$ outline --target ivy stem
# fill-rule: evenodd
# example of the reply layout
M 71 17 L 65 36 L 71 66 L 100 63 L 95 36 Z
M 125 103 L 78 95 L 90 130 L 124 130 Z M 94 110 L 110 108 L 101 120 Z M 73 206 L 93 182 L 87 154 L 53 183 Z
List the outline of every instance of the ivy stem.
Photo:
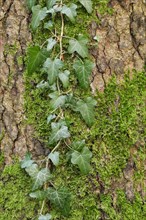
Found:
M 51 152 L 52 153 L 59 147 L 60 143 L 60 141 L 59 141 L 56 146 L 55 146 Z
M 42 215 L 45 204 L 45 200 L 43 200 L 41 210 L 40 211 L 40 215 Z
M 64 20 L 63 15 L 64 14 L 60 13 L 61 17 L 61 21 L 62 23 L 61 28 L 60 41 L 60 60 L 63 60 L 63 47 L 62 43 L 64 30 Z M 63 1 L 61 0 L 61 5 L 63 5 Z

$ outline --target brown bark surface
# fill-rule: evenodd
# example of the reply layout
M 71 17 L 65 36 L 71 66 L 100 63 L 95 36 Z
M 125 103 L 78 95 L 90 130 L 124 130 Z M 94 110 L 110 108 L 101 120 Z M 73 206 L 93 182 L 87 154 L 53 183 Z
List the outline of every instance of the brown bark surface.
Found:
M 23 93 L 24 95 L 24 82 L 23 78 L 24 66 L 24 62 L 26 46 L 31 42 L 31 35 L 29 31 L 28 23 L 28 13 L 26 10 L 25 0 L 19 1 L 21 0 L 1 0 L 0 23 L 0 56 L 1 60 L 0 87 L 0 150 L 4 152 L 5 158 L 6 163 L 10 163 L 12 159 L 12 155 L 16 155 L 22 157 L 27 150 L 33 151 L 35 155 L 39 154 L 42 149 L 41 145 L 38 141 L 33 138 L 33 132 L 31 127 L 25 125 L 25 116 L 23 104 L 24 104 Z
M 102 92 L 106 84 L 113 73 L 117 74 L 117 79 L 120 81 L 123 77 L 124 72 L 128 70 L 136 69 L 141 71 L 143 69 L 146 59 L 146 0 L 110 0 L 110 5 L 113 9 L 113 15 L 101 17 L 101 15 L 97 13 L 97 15 L 101 21 L 100 25 L 97 25 L 94 21 L 91 25 L 91 35 L 94 37 L 96 34 L 99 38 L 98 50 L 94 48 L 91 52 L 95 59 L 96 65 L 93 75 L 92 87 L 94 91 L 96 87 Z

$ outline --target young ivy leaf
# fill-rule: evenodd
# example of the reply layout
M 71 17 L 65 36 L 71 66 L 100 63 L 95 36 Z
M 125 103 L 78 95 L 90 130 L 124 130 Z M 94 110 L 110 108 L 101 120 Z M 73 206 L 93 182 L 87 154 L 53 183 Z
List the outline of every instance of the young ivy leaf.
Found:
M 79 61 L 81 60 L 76 60 L 74 63 L 73 68 L 75 69 L 76 75 L 78 79 L 80 85 L 83 89 L 87 89 L 88 88 L 90 84 L 89 80 L 89 76 L 90 76 L 92 71 L 94 67 L 94 63 L 89 60 L 85 60 L 84 62 Z
M 67 126 L 59 122 L 57 123 L 51 123 L 52 132 L 51 133 L 49 139 L 49 144 L 51 145 L 58 142 L 59 141 L 63 139 L 65 139 L 69 137 L 70 137 L 70 132 L 69 134 L 68 128 Z
M 92 13 L 92 0 L 79 0 L 79 1 L 86 9 L 88 13 Z
M 58 166 L 59 162 L 59 152 L 56 151 L 51 153 L 48 155 L 48 157 L 52 162 L 55 166 Z
M 26 171 L 29 175 L 30 176 L 33 178 L 35 178 L 38 172 L 39 172 L 38 165 L 37 164 L 33 164 L 30 166 L 25 168 Z
M 69 78 L 70 72 L 68 70 L 64 70 L 66 71 L 59 73 L 59 75 L 58 76 L 63 85 L 64 88 L 67 88 L 69 84 Z
M 85 140 L 80 140 L 82 141 L 75 141 L 71 144 L 71 148 L 74 150 L 79 151 L 81 151 L 85 145 Z
M 78 101 L 76 105 L 75 111 L 76 111 L 80 112 L 87 125 L 90 127 L 93 125 L 95 119 L 94 112 L 94 108 L 96 104 L 96 102 L 93 98 L 89 97 L 84 100 L 86 101 L 80 100 Z
M 71 160 L 72 164 L 76 164 L 78 165 L 80 170 L 82 173 L 83 174 L 88 174 L 90 170 L 90 159 L 92 156 L 92 154 L 90 150 L 86 147 L 84 147 L 81 152 L 78 152 L 76 151 L 72 153 L 72 157 Z
M 59 59 L 51 60 L 49 57 L 44 64 L 44 69 L 48 74 L 48 79 L 51 86 L 54 82 L 55 83 L 56 80 L 59 73 L 59 71 L 63 66 L 63 62 Z
M 29 75 L 33 73 L 36 69 L 42 65 L 47 58 L 48 54 L 47 50 L 43 49 L 42 49 L 38 46 L 32 46 L 34 47 L 30 47 L 28 50 L 28 62 L 29 60 L 27 68 L 28 72 Z
M 32 7 L 35 6 L 36 2 L 36 0 L 27 0 L 27 5 L 30 10 L 32 10 Z
M 47 215 L 43 215 L 39 216 L 38 220 L 51 220 L 52 218 L 53 217 L 49 214 L 45 214 Z
M 77 5 L 76 5 L 72 3 L 70 6 L 71 7 L 66 7 L 68 6 L 64 5 L 61 12 L 63 13 L 61 14 L 64 14 L 69 18 L 72 23 L 76 22 L 75 21 L 75 18 L 77 14 L 76 9 L 77 9 Z
M 32 19 L 31 26 L 33 30 L 36 30 L 38 26 L 39 26 L 41 21 L 47 16 L 47 9 L 46 7 L 42 8 L 41 7 L 40 5 L 35 5 L 37 6 L 33 6 L 32 9 Z
M 56 1 L 57 0 L 47 0 L 47 8 L 50 9 L 55 5 Z
M 82 57 L 84 57 L 82 58 L 88 57 L 88 48 L 87 46 L 88 40 L 85 36 L 81 35 L 80 36 L 79 34 L 78 39 L 73 39 L 69 41 L 69 44 L 68 51 L 70 54 L 76 52 Z
M 56 109 L 62 106 L 64 106 L 66 99 L 66 95 L 58 95 L 60 94 L 56 91 L 57 92 L 54 92 L 50 94 L 49 93 L 49 97 L 53 100 L 50 101 L 50 105 L 52 109 Z
M 57 41 L 51 37 L 52 38 L 50 38 L 46 41 L 48 41 L 47 47 L 47 51 L 48 51 L 52 50 L 55 45 L 56 45 Z
M 50 114 L 47 118 L 47 124 L 49 124 L 55 117 L 56 119 L 56 115 L 54 114 Z
M 31 166 L 34 162 L 35 161 L 31 160 L 31 154 L 28 152 L 25 156 L 25 157 L 21 162 L 21 168 L 26 168 Z
M 35 174 L 37 175 L 33 176 L 34 182 L 35 180 L 33 187 L 32 191 L 33 190 L 38 189 L 40 187 L 52 177 L 48 168 L 44 168 L 42 169 L 37 173 Z
M 64 216 L 68 216 L 68 215 L 70 211 L 70 194 L 66 188 L 62 187 L 61 187 L 58 189 L 54 189 L 50 187 L 47 190 L 47 192 L 48 198 L 53 205 L 61 211 L 61 212 Z
M 29 195 L 32 199 L 33 198 L 40 200 L 44 200 L 46 197 L 46 192 L 44 191 L 38 190 L 38 191 L 30 193 Z

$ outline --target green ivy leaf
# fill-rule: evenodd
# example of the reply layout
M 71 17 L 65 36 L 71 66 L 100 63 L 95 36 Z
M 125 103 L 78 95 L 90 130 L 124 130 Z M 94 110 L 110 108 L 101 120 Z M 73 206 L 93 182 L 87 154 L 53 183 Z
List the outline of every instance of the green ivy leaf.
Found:
M 58 95 L 60 94 L 56 91 L 57 92 L 54 92 L 50 94 L 49 93 L 49 97 L 53 100 L 50 101 L 50 105 L 52 109 L 56 109 L 62 106 L 64 106 L 66 99 L 66 95 Z
M 32 10 L 32 7 L 35 6 L 36 2 L 36 0 L 27 0 L 27 5 L 30 10 Z
M 79 1 L 86 9 L 88 13 L 92 13 L 92 0 L 79 0 Z
M 38 190 L 38 191 L 30 193 L 29 195 L 32 199 L 33 198 L 40 200 L 44 200 L 47 196 L 45 191 Z
M 56 119 L 56 115 L 54 114 L 50 114 L 47 118 L 47 124 L 49 124 L 55 117 Z
M 31 26 L 33 30 L 36 30 L 38 26 L 39 26 L 41 21 L 47 16 L 47 9 L 46 7 L 42 8 L 41 7 L 40 5 L 35 5 L 37 6 L 33 6 L 32 9 L 32 19 Z
M 71 148 L 74 150 L 79 151 L 81 151 L 85 145 L 85 140 L 80 140 L 82 141 L 75 141 L 71 144 Z
M 84 58 L 87 57 L 88 57 L 88 48 L 87 46 L 88 40 L 85 36 L 81 35 L 78 36 L 78 41 L 77 39 L 73 39 L 69 41 L 69 43 L 68 52 L 71 53 L 77 52 L 80 56 Z
M 59 75 L 58 76 L 63 85 L 64 88 L 67 88 L 69 84 L 69 78 L 70 72 L 68 70 L 64 70 L 66 71 L 59 73 Z
M 49 140 L 49 144 L 51 144 L 51 145 L 58 142 L 59 141 L 63 139 L 65 139 L 69 137 L 70 137 L 70 132 L 69 134 L 68 128 L 67 126 L 59 122 L 57 123 L 51 123 L 52 132 L 51 132 Z
M 61 212 L 64 216 L 68 216 L 68 215 L 70 211 L 70 194 L 66 188 L 62 187 L 61 187 L 58 189 L 54 189 L 50 187 L 47 190 L 48 198 L 53 205 L 61 211 Z
M 48 155 L 48 157 L 56 167 L 59 163 L 59 152 L 56 151 L 51 153 Z
M 21 162 L 21 168 L 26 168 L 31 166 L 34 162 L 35 161 L 31 160 L 31 154 L 28 152 L 25 156 L 25 157 Z
M 48 74 L 48 79 L 51 86 L 54 82 L 55 83 L 56 80 L 59 73 L 59 71 L 63 66 L 63 62 L 59 59 L 51 60 L 49 57 L 44 64 L 44 68 L 45 70 Z
M 89 60 L 86 60 L 83 62 L 79 60 L 76 60 L 74 63 L 73 68 L 75 69 L 76 75 L 78 79 L 80 86 L 85 89 L 89 87 L 90 84 L 89 79 L 89 78 L 94 67 L 94 63 Z
M 49 214 L 45 214 L 47 215 L 43 215 L 39 216 L 38 220 L 48 220 L 52 219 L 52 216 Z
M 48 51 L 52 50 L 55 45 L 56 45 L 57 41 L 51 37 L 52 38 L 50 38 L 46 41 L 48 41 L 47 47 L 47 51 Z
M 35 174 L 37 175 L 33 176 L 34 181 L 35 181 L 33 186 L 33 190 L 34 190 L 40 187 L 52 177 L 48 168 L 44 168 L 42 169 L 37 173 Z
M 77 102 L 75 110 L 76 111 L 80 112 L 87 125 L 90 127 L 93 125 L 95 119 L 94 112 L 94 108 L 96 104 L 96 102 L 93 98 L 89 97 L 84 100 L 86 101 L 81 100 Z
M 92 154 L 90 150 L 86 147 L 84 147 L 81 152 L 78 152 L 76 151 L 72 153 L 72 157 L 71 160 L 72 164 L 77 164 L 79 167 L 80 171 L 84 174 L 88 174 L 90 170 L 91 166 L 90 165 L 90 159 L 92 156 Z
M 48 54 L 47 50 L 43 49 L 39 49 L 41 48 L 38 46 L 32 46 L 34 47 L 30 47 L 28 50 L 28 60 L 29 60 L 27 68 L 28 69 L 28 73 L 29 75 L 33 73 L 36 69 L 42 65 L 47 58 Z
M 74 23 L 75 22 L 75 18 L 77 14 L 76 9 L 77 9 L 77 5 L 72 3 L 70 6 L 71 7 L 66 7 L 68 6 L 64 5 L 61 12 L 67 16 L 70 20 L 70 21 Z
M 56 1 L 57 0 L 47 0 L 47 8 L 50 9 L 55 5 Z
M 49 22 L 44 23 L 44 27 L 45 29 L 49 29 L 53 27 L 53 22 L 51 21 L 47 21 Z
M 26 170 L 26 171 L 29 175 L 30 176 L 33 178 L 35 178 L 35 177 L 39 171 L 38 166 L 37 164 L 32 164 L 32 165 L 24 169 Z

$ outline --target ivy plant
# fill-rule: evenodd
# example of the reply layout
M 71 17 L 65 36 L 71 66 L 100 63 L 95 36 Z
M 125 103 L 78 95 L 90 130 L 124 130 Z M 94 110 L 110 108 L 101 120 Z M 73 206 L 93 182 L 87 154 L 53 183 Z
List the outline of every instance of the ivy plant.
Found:
M 94 109 L 96 105 L 96 101 L 90 96 L 83 100 L 75 95 L 70 86 L 70 75 L 74 74 L 76 77 L 81 89 L 88 89 L 90 86 L 90 78 L 94 65 L 94 64 L 89 55 L 89 39 L 80 32 L 76 38 L 64 36 L 65 22 L 75 23 L 78 9 L 78 5 L 71 3 L 67 5 L 61 0 L 47 0 L 45 6 L 43 7 L 34 0 L 27 0 L 27 4 L 32 13 L 31 28 L 34 33 L 44 22 L 44 29 L 48 29 L 50 34 L 47 40 L 46 39 L 42 45 L 35 45 L 28 48 L 27 56 L 28 58 L 27 71 L 29 76 L 35 73 L 44 75 L 44 79 L 36 85 L 37 90 L 47 88 L 48 92 L 48 99 L 51 111 L 46 120 L 46 122 L 50 127 L 50 135 L 48 138 L 49 154 L 40 161 L 34 161 L 30 153 L 27 153 L 25 157 L 21 162 L 21 166 L 32 179 L 33 183 L 32 192 L 30 193 L 30 197 L 42 201 L 42 206 L 39 213 L 38 220 L 49 220 L 53 218 L 50 213 L 43 214 L 45 202 L 49 201 L 52 207 L 53 207 L 63 215 L 68 217 L 70 210 L 71 193 L 64 185 L 56 186 L 53 177 L 53 172 L 55 172 L 52 166 L 59 166 L 60 155 L 64 153 L 61 147 L 64 143 L 68 150 L 64 156 L 67 156 L 72 164 L 80 171 L 82 175 L 87 175 L 90 171 L 92 153 L 85 143 L 85 140 L 74 141 L 65 117 L 65 112 L 67 108 L 79 113 L 81 117 L 89 128 L 93 125 L 95 120 L 94 113 Z M 78 0 L 78 4 L 84 7 L 88 13 L 92 12 L 92 0 Z M 64 54 L 72 55 L 72 71 L 68 66 L 68 62 L 64 59 Z M 55 21 L 59 19 L 61 22 L 61 26 L 59 31 L 55 25 Z M 68 45 L 67 47 L 63 45 L 64 37 L 68 38 Z M 68 146 L 67 142 L 71 143 Z

